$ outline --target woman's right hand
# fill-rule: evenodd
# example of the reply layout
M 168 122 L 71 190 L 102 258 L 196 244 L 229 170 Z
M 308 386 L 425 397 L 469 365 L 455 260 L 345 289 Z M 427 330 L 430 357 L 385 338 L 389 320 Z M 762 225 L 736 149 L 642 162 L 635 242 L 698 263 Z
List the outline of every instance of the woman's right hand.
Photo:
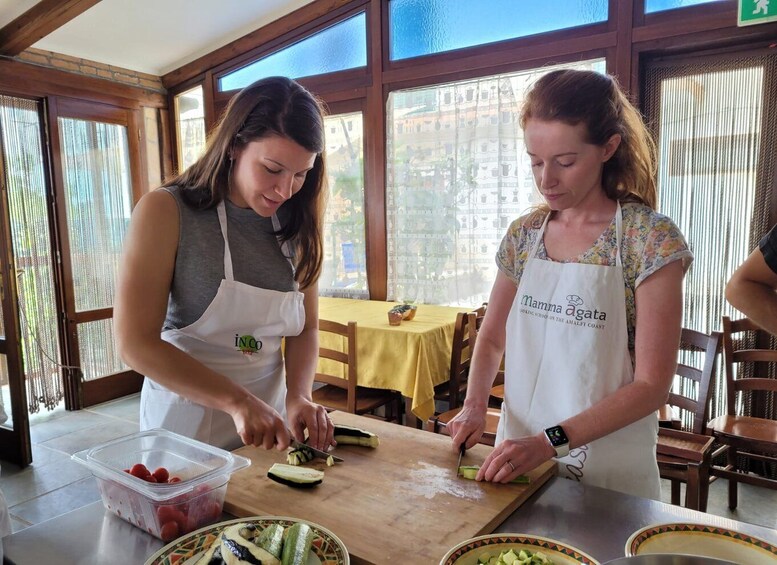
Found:
M 287 449 L 290 443 L 290 434 L 283 419 L 277 411 L 254 395 L 247 393 L 227 411 L 233 419 L 237 432 L 244 444 L 269 449 L 274 447 L 280 451 Z
M 458 452 L 461 445 L 470 448 L 478 443 L 485 429 L 487 407 L 475 407 L 469 406 L 465 403 L 461 410 L 447 425 L 448 432 L 451 437 L 454 450 Z

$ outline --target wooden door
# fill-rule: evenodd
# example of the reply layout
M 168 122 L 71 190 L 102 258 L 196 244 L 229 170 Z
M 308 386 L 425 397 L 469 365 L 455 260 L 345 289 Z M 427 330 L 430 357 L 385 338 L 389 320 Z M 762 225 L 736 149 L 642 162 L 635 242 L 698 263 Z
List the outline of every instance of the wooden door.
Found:
M 127 367 L 119 357 L 113 339 L 113 299 L 119 260 L 133 205 L 144 191 L 140 162 L 139 142 L 140 132 L 137 113 L 132 110 L 62 98 L 50 99 L 49 125 L 51 136 L 56 207 L 62 278 L 61 307 L 63 313 L 67 394 L 67 407 L 74 410 L 140 391 L 142 377 Z

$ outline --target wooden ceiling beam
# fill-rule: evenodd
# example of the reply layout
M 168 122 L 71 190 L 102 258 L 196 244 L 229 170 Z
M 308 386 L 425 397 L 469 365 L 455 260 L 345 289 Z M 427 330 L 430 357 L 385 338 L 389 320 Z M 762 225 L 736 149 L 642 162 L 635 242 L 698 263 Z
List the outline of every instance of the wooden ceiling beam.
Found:
M 0 31 L 0 55 L 14 57 L 40 40 L 98 3 L 101 0 L 42 0 L 27 11 L 5 26 Z

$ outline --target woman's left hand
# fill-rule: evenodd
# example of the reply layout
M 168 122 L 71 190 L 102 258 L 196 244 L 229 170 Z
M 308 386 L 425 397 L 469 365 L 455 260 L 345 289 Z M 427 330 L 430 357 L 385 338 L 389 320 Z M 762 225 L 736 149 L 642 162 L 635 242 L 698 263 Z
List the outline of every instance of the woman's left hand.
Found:
M 304 430 L 308 429 L 308 442 L 310 446 L 320 450 L 327 451 L 330 446 L 335 444 L 333 437 L 334 431 L 334 425 L 324 407 L 304 398 L 287 399 L 287 414 L 292 434 L 297 441 L 305 441 Z
M 530 471 L 554 456 L 555 452 L 544 437 L 534 436 L 529 436 L 511 440 L 506 440 L 499 444 L 486 458 L 476 476 L 476 481 L 485 481 L 506 483 L 515 478 Z

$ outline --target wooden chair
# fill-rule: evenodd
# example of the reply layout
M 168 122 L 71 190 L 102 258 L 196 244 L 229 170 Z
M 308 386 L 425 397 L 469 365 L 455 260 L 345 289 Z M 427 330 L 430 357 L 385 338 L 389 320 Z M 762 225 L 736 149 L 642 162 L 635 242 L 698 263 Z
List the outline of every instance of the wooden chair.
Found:
M 471 355 L 474 345 L 472 338 L 472 330 L 479 327 L 485 315 L 486 306 L 484 305 L 470 312 L 461 312 L 457 314 L 453 337 L 450 361 L 449 380 L 435 387 L 435 401 L 442 401 L 447 403 L 448 409 L 460 407 L 463 403 L 469 371 Z
M 403 400 L 400 392 L 358 386 L 357 375 L 357 337 L 356 339 L 357 323 L 352 321 L 345 325 L 334 321 L 319 319 L 319 332 L 343 336 L 346 347 L 346 352 L 325 347 L 319 347 L 319 358 L 339 363 L 345 366 L 345 378 L 330 373 L 316 372 L 315 381 L 324 385 L 313 390 L 313 401 L 324 406 L 330 410 L 338 410 L 360 415 L 367 414 L 373 415 L 378 408 L 385 407 L 385 420 L 401 422 Z
M 467 322 L 466 323 L 467 332 L 465 342 L 468 347 L 464 355 L 467 355 L 466 362 L 467 374 L 469 369 L 471 351 L 473 351 L 477 337 L 485 312 L 485 305 L 472 312 L 466 313 Z M 447 411 L 432 417 L 427 423 L 427 430 L 437 433 L 441 433 L 448 434 L 447 425 L 461 410 L 461 406 L 459 405 Z M 500 410 L 488 407 L 486 417 L 486 425 L 485 430 L 481 438 L 480 443 L 493 446 L 495 442 L 498 423 L 500 416 Z M 452 365 L 454 360 L 452 357 Z
M 677 410 L 683 413 L 665 417 L 670 422 L 674 421 L 680 426 L 659 427 L 657 446 L 657 459 L 661 477 L 671 481 L 671 502 L 680 505 L 680 484 L 686 483 L 685 507 L 705 511 L 709 490 L 711 461 L 713 457 L 713 438 L 705 433 L 711 387 L 722 336 L 718 331 L 707 334 L 683 328 L 681 335 L 680 352 L 697 352 L 701 354 L 697 367 L 678 361 L 676 374 L 680 384 L 679 391 L 669 393 L 665 411 L 671 413 Z
M 748 348 L 740 341 L 746 332 L 756 332 L 760 328 L 747 318 L 733 321 L 728 317 L 723 317 L 723 341 L 727 394 L 727 413 L 710 421 L 707 426 L 717 441 L 728 447 L 727 465 L 712 467 L 712 474 L 729 480 L 728 498 L 730 510 L 737 507 L 737 484 L 741 482 L 769 488 L 777 489 L 777 480 L 748 473 L 747 469 L 740 468 L 739 463 L 743 460 L 747 462 L 777 463 L 777 421 L 769 418 L 741 415 L 745 413 L 751 413 L 755 403 L 766 396 L 777 394 L 777 380 L 768 376 L 767 370 L 777 368 L 777 350 Z

